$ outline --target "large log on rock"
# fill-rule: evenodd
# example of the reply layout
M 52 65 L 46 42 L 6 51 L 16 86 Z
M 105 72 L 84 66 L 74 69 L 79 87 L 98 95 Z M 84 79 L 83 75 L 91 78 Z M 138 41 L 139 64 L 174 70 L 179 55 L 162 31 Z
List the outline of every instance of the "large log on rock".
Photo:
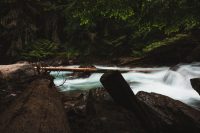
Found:
M 123 77 L 122 76 L 119 71 L 115 71 L 113 72 L 107 73 L 103 75 L 100 79 L 100 80 L 104 87 L 106 89 L 116 102 L 125 107 L 136 112 L 140 113 L 140 111 L 136 108 L 134 107 L 133 109 L 133 105 L 138 105 L 138 101 L 136 97 L 132 91 L 130 87 Z
M 192 86 L 196 92 L 200 95 L 200 78 L 195 78 L 190 80 Z
M 168 132 L 166 127 L 163 125 L 165 124 L 160 117 L 156 115 L 156 113 L 145 104 L 144 104 L 137 99 L 130 87 L 123 77 L 119 71 L 115 71 L 113 72 L 107 73 L 102 76 L 100 80 L 104 87 L 109 93 L 114 100 L 119 104 L 132 111 L 138 118 L 141 122 L 147 132 L 152 132 L 156 133 L 161 131 L 165 128 L 166 131 Z
M 64 108 L 61 102 L 60 96 L 55 87 L 51 85 L 51 81 L 47 79 L 44 79 L 40 78 L 42 79 L 37 79 L 32 82 L 19 97 L 18 96 L 14 102 L 3 112 L 0 115 L 0 133 L 68 133 L 70 132 L 66 115 L 64 111 Z
M 166 113 L 164 108 L 162 111 L 151 107 L 146 101 L 147 101 L 152 97 L 144 97 L 147 98 L 142 100 L 135 96 L 127 82 L 125 80 L 120 73 L 120 72 L 116 71 L 116 72 L 107 73 L 102 76 L 100 80 L 103 85 L 115 101 L 119 104 L 132 111 L 138 118 L 139 119 L 146 130 L 146 132 L 159 133 L 175 133 L 178 131 L 188 131 L 192 130 L 193 133 L 197 133 L 200 129 L 199 119 L 197 120 L 192 120 L 195 118 L 191 117 L 188 117 L 189 113 L 187 115 L 183 112 L 179 111 L 179 110 L 181 106 L 176 111 L 173 116 L 174 117 L 168 116 L 168 112 L 167 112 Z M 189 110 L 190 109 L 191 113 L 195 112 L 195 114 L 200 114 L 199 111 L 193 111 L 192 108 L 186 108 Z M 181 104 L 183 107 L 182 109 L 185 109 L 184 106 L 186 106 L 185 104 Z M 167 111 L 170 111 L 172 107 L 169 109 L 166 108 L 166 112 Z M 170 103 L 171 103 L 175 102 L 172 99 Z M 155 100 L 155 102 L 159 102 L 159 100 Z M 177 124 L 176 122 L 175 122 L 177 118 L 178 118 Z M 174 106 L 175 109 L 178 106 Z M 172 120 L 170 119 L 174 119 L 174 121 Z M 185 122 L 181 122 L 181 121 L 185 121 Z M 165 113 L 165 115 L 162 114 Z M 188 120 L 189 123 L 187 123 Z M 161 105 L 164 106 L 166 105 Z

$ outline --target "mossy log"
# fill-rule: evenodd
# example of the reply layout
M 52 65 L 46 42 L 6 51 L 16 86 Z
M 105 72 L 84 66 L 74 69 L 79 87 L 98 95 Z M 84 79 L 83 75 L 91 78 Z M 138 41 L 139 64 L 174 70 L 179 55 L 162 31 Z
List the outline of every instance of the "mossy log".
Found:
M 19 97 L 14 101 L 11 104 L 5 111 L 0 114 L 0 133 L 70 133 L 70 128 L 69 130 L 68 122 L 59 94 L 54 86 L 51 85 L 51 81 L 47 79 L 37 79 L 32 82 Z

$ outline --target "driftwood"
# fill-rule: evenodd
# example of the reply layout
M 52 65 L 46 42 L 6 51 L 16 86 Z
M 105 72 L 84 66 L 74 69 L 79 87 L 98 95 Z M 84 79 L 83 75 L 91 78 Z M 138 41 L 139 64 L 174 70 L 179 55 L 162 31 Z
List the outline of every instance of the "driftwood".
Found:
M 101 69 L 93 67 L 86 67 L 84 68 L 80 67 L 82 68 L 74 67 L 63 67 L 59 66 L 61 67 L 34 67 L 34 69 L 38 71 L 38 69 L 41 71 L 45 71 L 43 72 L 50 71 L 66 71 L 81 72 L 91 72 L 96 73 L 94 72 L 99 73 L 104 73 L 114 71 L 115 71 L 117 70 L 112 69 L 114 70 L 110 69 Z M 136 70 L 126 69 L 128 70 L 124 69 L 123 71 L 123 69 L 119 69 L 119 70 L 116 71 L 124 72 L 131 72 L 129 71 L 137 72 L 141 72 L 148 73 L 156 71 L 159 71 L 157 70 Z
M 195 121 L 191 117 L 187 116 L 189 113 L 186 115 L 185 113 L 175 109 L 177 111 L 173 114 L 177 113 L 171 118 L 171 116 L 167 116 L 167 114 L 170 114 L 171 112 L 167 113 L 164 111 L 168 111 L 167 108 L 163 110 L 156 109 L 146 102 L 144 102 L 144 100 L 148 101 L 148 98 L 146 99 L 141 100 L 136 97 L 128 84 L 122 76 L 119 71 L 117 71 L 113 72 L 107 73 L 102 76 L 100 80 L 104 87 L 115 101 L 116 102 L 122 106 L 123 106 L 133 112 L 141 122 L 141 123 L 146 131 L 146 132 L 159 133 L 172 133 L 180 131 L 180 132 L 185 131 L 192 131 L 196 133 L 199 131 L 200 127 L 199 120 Z M 181 121 L 187 121 L 191 124 L 188 126 L 183 125 L 188 122 L 182 122 L 181 124 Z M 194 112 L 191 106 L 188 110 L 188 112 Z M 177 117 L 180 121 L 180 123 L 176 123 L 176 122 Z M 200 112 L 196 110 L 197 114 L 200 114 Z M 175 100 L 171 100 L 170 102 L 175 102 Z M 182 104 L 182 106 L 185 105 L 186 104 Z M 165 115 L 162 114 L 166 114 L 166 115 L 165 117 Z
M 16 100 L 3 112 L 0 115 L 0 133 L 68 133 L 70 132 L 66 115 L 65 114 L 63 106 L 61 103 L 61 100 L 59 95 L 55 87 L 51 86 L 51 81 L 50 81 L 46 79 L 36 79 L 38 80 L 34 80 Z

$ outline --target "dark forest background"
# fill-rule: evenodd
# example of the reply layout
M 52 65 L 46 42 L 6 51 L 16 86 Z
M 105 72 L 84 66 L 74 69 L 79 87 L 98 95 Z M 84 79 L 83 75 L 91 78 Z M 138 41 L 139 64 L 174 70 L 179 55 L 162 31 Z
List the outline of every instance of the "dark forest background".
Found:
M 186 39 L 195 42 L 199 42 L 200 12 L 200 0 L 0 0 L 0 63 L 9 63 L 21 60 L 27 60 L 34 61 L 48 59 L 54 57 L 60 57 L 68 59 L 79 58 L 83 58 L 87 59 L 94 58 L 99 59 L 125 57 L 142 57 L 156 48 Z

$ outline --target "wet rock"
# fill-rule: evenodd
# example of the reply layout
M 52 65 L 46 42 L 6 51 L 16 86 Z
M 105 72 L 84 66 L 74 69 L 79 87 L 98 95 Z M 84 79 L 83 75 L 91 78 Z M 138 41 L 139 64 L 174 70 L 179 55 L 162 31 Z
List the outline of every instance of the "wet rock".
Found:
M 197 91 L 197 92 L 200 96 L 200 78 L 195 78 L 190 80 L 191 84 L 195 91 Z
M 11 104 L 5 111 L 0 114 L 0 132 L 9 133 L 42 133 L 40 132 L 47 133 L 69 133 L 70 131 L 68 124 L 67 117 L 64 111 L 64 110 L 59 94 L 54 86 L 51 86 L 50 80 L 41 78 L 40 77 L 35 80 L 29 84 L 29 85 L 21 95 L 14 100 Z
M 128 84 L 118 70 L 113 72 L 110 72 L 103 75 L 100 80 L 102 84 L 103 85 L 114 100 L 116 103 L 124 107 L 129 110 L 133 113 L 145 128 L 145 131 L 148 132 L 155 132 L 155 133 L 163 131 L 168 132 L 166 125 L 164 120 L 160 118 L 160 117 L 155 111 L 150 108 L 145 104 L 144 103 L 139 101 Z
M 32 65 L 27 63 L 26 61 L 25 63 L 21 63 L 8 65 L 0 65 L 0 67 L 1 77 L 5 79 L 12 80 L 19 80 L 24 79 L 28 77 L 34 76 L 35 75 L 35 71 Z
M 154 93 L 140 92 L 139 91 L 137 95 L 136 95 L 138 99 L 145 103 L 151 108 L 156 111 L 159 116 L 166 122 L 166 126 L 172 131 L 170 132 L 187 132 L 198 133 L 200 129 L 200 111 L 193 108 L 181 102 L 170 98 L 166 96 Z
M 108 133 L 114 132 L 117 133 L 151 133 L 145 130 L 143 123 L 132 111 L 128 110 L 117 104 L 111 99 L 108 98 L 109 94 L 105 89 L 95 89 L 90 91 L 92 98 L 92 108 L 96 110 L 94 115 L 86 115 L 81 112 L 69 113 L 69 119 L 70 125 L 72 132 L 77 133 Z M 159 131 L 159 130 L 152 133 L 174 133 L 185 132 L 198 133 L 199 131 L 200 114 L 199 111 L 192 108 L 179 101 L 170 98 L 162 95 L 153 93 L 139 92 L 136 96 L 140 102 L 144 103 L 146 108 L 141 109 L 141 113 L 143 109 L 147 110 L 151 109 L 165 122 L 165 126 L 166 130 Z M 79 106 L 88 104 L 86 102 L 82 102 Z M 85 100 L 87 100 L 89 92 L 83 94 L 87 96 Z M 153 120 L 147 122 L 149 122 L 150 125 L 151 121 L 156 121 L 156 119 L 151 119 Z M 77 93 L 77 96 L 81 93 Z M 155 115 L 154 113 L 150 115 Z M 155 117 L 150 117 L 153 118 Z
M 62 99 L 64 106 L 65 110 L 68 114 L 70 118 L 75 119 L 73 118 L 77 115 L 78 116 L 84 117 L 86 114 L 86 106 L 87 98 L 86 98 L 88 94 L 88 91 L 82 91 L 77 90 L 77 91 L 66 92 L 62 94 Z
M 0 89 L 1 89 L 5 88 L 5 80 L 3 79 L 3 75 L 0 71 Z
M 137 117 L 130 111 L 116 104 L 109 95 L 105 89 L 93 89 L 86 93 L 85 92 L 86 98 L 86 102 L 81 104 L 86 106 L 86 110 L 88 110 L 88 114 L 84 115 L 80 112 L 77 112 L 72 115 L 69 115 L 69 119 L 70 125 L 72 132 L 77 133 L 106 133 L 113 133 L 111 132 L 118 133 L 144 133 L 144 131 L 143 127 L 137 119 Z
M 20 94 L 22 93 L 26 86 L 30 84 L 30 83 L 35 77 L 34 78 L 35 74 L 33 67 L 30 64 L 26 62 L 21 62 L 23 63 L 19 63 L 8 65 L 0 65 L 0 112 L 1 112 L 6 109 L 9 104 Z
M 34 69 L 32 65 L 25 62 L 26 63 L 21 63 L 9 65 L 0 65 L 0 82 L 3 82 L 5 88 L 3 89 L 10 90 L 14 90 L 18 89 L 18 90 L 22 89 L 31 82 L 34 78 L 36 74 Z
M 89 91 L 89 93 L 87 97 L 86 111 L 87 115 L 95 115 L 96 113 L 96 112 L 94 104 L 94 97 L 92 91 Z
M 169 70 L 176 71 L 184 64 L 182 63 L 175 65 L 169 68 Z
M 136 117 L 137 120 L 144 126 L 145 130 L 145 132 L 162 133 L 166 133 L 171 132 L 169 133 L 184 132 L 189 132 L 198 133 L 200 129 L 200 111 L 197 110 L 179 101 L 174 100 L 166 96 L 154 93 L 139 92 L 136 97 L 132 91 L 132 90 L 118 71 L 114 72 L 112 72 L 104 74 L 101 78 L 100 80 L 101 82 L 108 92 L 112 97 L 116 103 L 126 108 L 132 112 Z M 194 117 L 197 116 L 199 117 Z

